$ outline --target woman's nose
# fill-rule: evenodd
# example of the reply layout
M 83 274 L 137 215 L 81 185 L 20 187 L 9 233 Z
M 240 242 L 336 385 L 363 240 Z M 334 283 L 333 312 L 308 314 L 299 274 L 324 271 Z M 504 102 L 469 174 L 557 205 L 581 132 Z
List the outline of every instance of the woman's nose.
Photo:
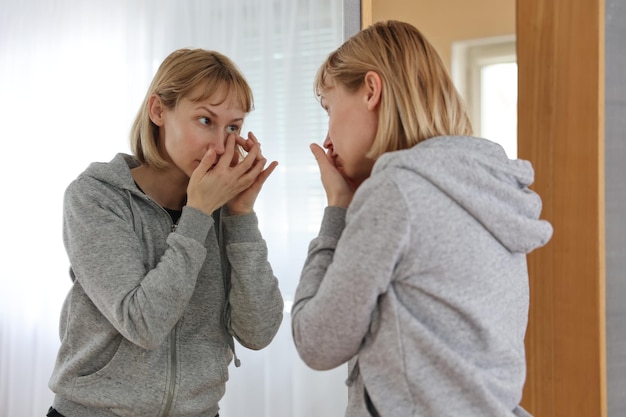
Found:
M 225 133 L 221 134 L 213 134 L 209 142 L 209 148 L 211 148 L 215 151 L 217 155 L 222 155 L 223 153 L 224 155 L 226 142 L 228 138 L 228 134 Z
M 332 148 L 332 142 L 329 134 L 327 132 L 327 135 L 324 141 L 323 146 L 324 148 L 329 149 L 331 146 Z

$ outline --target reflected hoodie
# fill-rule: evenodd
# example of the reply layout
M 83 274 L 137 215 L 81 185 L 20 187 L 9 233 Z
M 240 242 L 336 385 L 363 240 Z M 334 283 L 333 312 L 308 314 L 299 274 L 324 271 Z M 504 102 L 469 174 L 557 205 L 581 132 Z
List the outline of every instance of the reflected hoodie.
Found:
M 311 242 L 292 310 L 292 335 L 301 358 L 312 368 L 324 370 L 349 362 L 347 417 L 378 415 L 385 417 L 499 417 L 528 415 L 519 405 L 525 380 L 525 337 L 529 304 L 529 287 L 526 254 L 546 244 L 552 235 L 552 225 L 540 219 L 541 198 L 529 188 L 535 177 L 529 161 L 508 159 L 500 146 L 485 139 L 469 137 L 434 137 L 407 150 L 385 153 L 376 161 L 370 177 L 360 185 L 348 209 L 326 207 L 319 235 Z
M 64 204 L 64 242 L 71 265 L 73 285 L 63 305 L 60 323 L 61 344 L 49 386 L 55 394 L 54 407 L 66 417 L 161 416 L 214 417 L 218 411 L 218 402 L 223 395 L 234 348 L 233 336 L 249 349 L 260 349 L 268 345 L 278 330 L 283 314 L 283 302 L 276 279 L 268 262 L 266 245 L 259 231 L 255 214 L 228 217 L 223 209 L 220 216 L 210 216 L 191 207 L 184 207 L 178 223 L 174 224 L 166 211 L 138 189 L 129 170 L 139 164 L 132 156 L 118 154 L 110 163 L 93 163 L 66 190 Z

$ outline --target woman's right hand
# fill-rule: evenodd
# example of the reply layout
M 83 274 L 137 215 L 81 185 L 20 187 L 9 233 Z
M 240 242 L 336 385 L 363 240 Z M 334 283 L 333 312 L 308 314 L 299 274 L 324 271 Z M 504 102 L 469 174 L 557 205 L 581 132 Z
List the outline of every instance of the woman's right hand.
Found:
M 264 160 L 259 158 L 260 148 L 258 144 L 247 150 L 247 155 L 239 163 L 233 163 L 236 157 L 236 136 L 232 134 L 227 137 L 224 154 L 218 157 L 214 149 L 210 149 L 206 152 L 198 166 L 191 175 L 187 189 L 187 205 L 200 210 L 209 215 L 251 186 L 263 171 L 264 165 Z
M 347 208 L 352 200 L 356 188 L 348 178 L 344 177 L 337 167 L 332 154 L 332 148 L 326 151 L 317 144 L 311 144 L 310 148 L 319 166 L 322 183 L 326 193 L 328 205 L 333 206 Z

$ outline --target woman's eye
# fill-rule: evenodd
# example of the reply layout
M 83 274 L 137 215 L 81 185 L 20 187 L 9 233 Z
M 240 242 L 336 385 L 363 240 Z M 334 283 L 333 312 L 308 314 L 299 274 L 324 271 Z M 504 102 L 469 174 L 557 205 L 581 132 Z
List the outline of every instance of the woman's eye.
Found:
M 211 119 L 207 117 L 202 117 L 199 119 L 200 123 L 201 123 L 208 126 L 211 125 Z
M 228 126 L 227 129 L 226 129 L 228 133 L 238 133 L 240 129 L 241 128 L 237 125 L 232 125 Z

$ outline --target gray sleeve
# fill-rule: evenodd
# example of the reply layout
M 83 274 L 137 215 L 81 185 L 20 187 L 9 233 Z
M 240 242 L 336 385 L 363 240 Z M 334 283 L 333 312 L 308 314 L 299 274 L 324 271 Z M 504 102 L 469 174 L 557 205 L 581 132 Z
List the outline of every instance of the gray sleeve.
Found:
M 204 240 L 213 224 L 211 218 L 198 211 L 184 210 L 179 229 L 176 233 L 170 233 L 167 238 L 168 249 L 154 269 L 148 271 L 143 261 L 143 245 L 133 228 L 133 218 L 129 208 L 127 198 L 117 191 L 101 186 L 91 184 L 89 180 L 77 180 L 66 190 L 64 205 L 64 240 L 75 277 L 93 304 L 122 335 L 130 341 L 146 349 L 153 349 L 160 345 L 183 314 L 194 291 L 197 276 L 206 256 L 206 250 L 200 240 Z M 185 230 L 191 234 L 186 237 Z M 153 221 L 158 224 L 158 218 Z
M 283 316 L 283 299 L 279 289 L 278 283 L 268 259 L 268 252 L 266 243 L 259 232 L 257 215 L 253 213 L 248 215 L 230 216 L 224 217 L 224 234 L 226 246 L 226 251 L 231 272 L 230 278 L 229 303 L 230 328 L 233 334 L 242 345 L 250 349 L 258 350 L 263 348 L 269 344 L 279 329 Z
M 311 368 L 322 370 L 331 369 L 344 363 L 357 354 L 369 328 L 379 295 L 388 290 L 395 267 L 403 253 L 408 237 L 409 229 L 406 205 L 396 186 L 386 176 L 380 175 L 362 183 L 345 215 L 345 228 L 343 228 L 343 210 L 334 206 L 326 208 L 319 236 L 312 241 L 297 290 L 292 311 L 292 329 L 294 341 L 300 356 Z

